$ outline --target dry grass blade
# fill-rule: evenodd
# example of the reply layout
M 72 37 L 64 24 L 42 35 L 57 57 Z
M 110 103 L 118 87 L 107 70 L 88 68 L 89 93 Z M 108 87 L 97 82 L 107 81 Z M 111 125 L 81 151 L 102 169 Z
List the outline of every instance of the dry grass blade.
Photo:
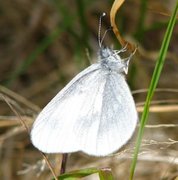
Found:
M 150 108 L 150 110 L 148 111 L 156 113 L 157 112 L 164 112 L 162 113 L 171 112 L 177 112 L 178 110 L 178 105 L 151 105 Z M 139 112 L 143 112 L 144 107 L 142 105 L 141 107 L 137 107 L 137 111 Z
M 29 135 L 29 131 L 30 132 L 28 127 L 24 121 L 21 117 L 21 116 L 13 107 L 9 102 L 5 96 L 1 95 L 2 99 L 4 99 L 4 100 L 7 104 L 17 117 L 19 117 L 19 119 L 22 125 L 23 125 Z
M 28 127 L 24 121 L 21 116 L 15 109 L 16 108 L 12 108 L 14 107 L 10 104 L 5 96 L 1 95 L 2 99 L 4 99 L 4 100 L 10 108 L 19 119 L 22 125 L 25 129 L 28 135 L 29 135 L 30 131 Z M 53 175 L 53 176 L 55 179 L 56 180 L 58 179 L 49 161 L 44 153 L 40 152 L 45 160 L 45 161 L 48 166 L 50 170 Z
M 9 127 L 16 126 L 20 124 L 18 117 L 14 116 L 0 116 L 0 128 L 3 127 Z M 34 119 L 27 116 L 21 116 L 22 118 L 26 123 L 26 124 L 30 124 L 28 125 L 32 124 L 33 120 Z
M 1 92 L 6 95 L 13 98 L 15 100 L 23 104 L 34 111 L 35 112 L 39 112 L 40 110 L 40 108 L 23 97 L 16 93 L 3 86 L 0 85 L 0 92 Z

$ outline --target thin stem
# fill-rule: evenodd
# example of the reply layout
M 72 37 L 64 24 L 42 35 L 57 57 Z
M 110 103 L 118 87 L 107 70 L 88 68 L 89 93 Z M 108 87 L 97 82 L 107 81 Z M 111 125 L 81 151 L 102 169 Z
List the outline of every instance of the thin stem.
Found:
M 61 167 L 60 174 L 64 174 L 66 170 L 66 166 L 68 157 L 68 154 L 66 153 L 62 155 L 62 162 Z

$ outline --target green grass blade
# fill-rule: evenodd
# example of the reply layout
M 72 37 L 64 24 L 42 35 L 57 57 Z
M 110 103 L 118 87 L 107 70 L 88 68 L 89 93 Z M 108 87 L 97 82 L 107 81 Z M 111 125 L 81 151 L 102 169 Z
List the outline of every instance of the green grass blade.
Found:
M 164 38 L 160 51 L 158 59 L 155 67 L 150 85 L 146 100 L 143 113 L 142 112 L 141 123 L 138 134 L 137 141 L 135 149 L 134 155 L 131 166 L 130 175 L 130 180 L 132 180 L 134 175 L 136 164 L 141 143 L 142 137 L 144 132 L 144 128 L 148 118 L 149 110 L 150 103 L 157 85 L 159 80 L 160 76 L 164 63 L 166 55 L 170 41 L 175 23 L 176 21 L 176 16 L 178 9 L 178 0 L 175 7 L 175 8 L 171 17 L 169 21 L 168 25 Z
M 114 178 L 113 178 L 111 170 L 107 168 L 100 168 L 102 169 L 94 168 L 86 168 L 88 169 L 83 169 L 70 172 L 63 174 L 58 177 L 59 180 L 77 180 L 81 178 L 86 177 L 93 174 L 97 173 L 99 174 L 100 180 L 114 180 Z
M 100 180 L 114 180 L 114 178 L 112 174 L 111 169 L 105 168 L 104 168 L 100 170 L 99 173 Z
M 80 178 L 88 176 L 99 172 L 99 169 L 97 168 L 86 168 L 88 169 L 83 169 L 74 171 L 60 175 L 58 178 L 60 180 L 78 180 Z

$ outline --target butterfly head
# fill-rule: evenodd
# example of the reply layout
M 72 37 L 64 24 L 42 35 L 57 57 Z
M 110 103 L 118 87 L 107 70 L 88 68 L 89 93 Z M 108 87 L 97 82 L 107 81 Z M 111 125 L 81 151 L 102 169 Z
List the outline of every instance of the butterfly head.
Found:
M 101 48 L 99 51 L 100 62 L 102 66 L 112 71 L 115 71 L 119 73 L 123 73 L 127 74 L 128 70 L 129 62 L 131 57 L 124 59 L 122 59 L 119 55 L 120 52 L 124 52 L 126 50 L 122 51 L 122 49 L 119 51 L 113 50 L 107 47 L 104 48 Z

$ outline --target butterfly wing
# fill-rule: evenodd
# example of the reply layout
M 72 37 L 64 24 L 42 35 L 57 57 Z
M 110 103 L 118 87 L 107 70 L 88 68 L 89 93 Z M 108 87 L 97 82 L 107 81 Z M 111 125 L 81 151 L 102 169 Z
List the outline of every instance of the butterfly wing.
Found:
M 79 74 L 62 90 L 56 95 L 42 111 L 37 118 L 32 128 L 31 135 L 32 143 L 39 149 L 44 152 L 51 153 L 64 153 L 78 151 L 82 151 L 90 155 L 101 156 L 109 154 L 117 150 L 128 141 L 133 133 L 137 122 L 137 113 L 135 109 L 135 105 L 129 89 L 122 74 L 113 73 L 102 69 L 99 64 L 94 64 Z
M 94 64 L 89 67 L 80 73 L 75 77 L 54 97 L 40 113 L 34 123 L 32 129 L 31 134 L 31 138 L 33 145 L 43 152 L 50 153 L 61 152 L 71 152 L 81 150 L 80 139 L 80 133 L 82 137 L 83 130 L 78 128 L 82 126 L 86 123 L 85 129 L 89 129 L 91 127 L 87 126 L 87 118 L 88 114 L 92 114 L 92 110 L 91 108 L 94 103 L 94 98 L 99 93 L 97 87 L 99 88 L 99 85 L 102 81 L 98 78 L 101 78 L 99 68 L 100 70 L 100 64 Z M 96 88 L 93 88 L 94 85 Z
M 122 74 L 119 74 L 115 72 L 114 72 L 107 74 L 107 77 L 103 93 L 102 107 L 100 117 L 99 126 L 98 126 L 96 147 L 95 151 L 92 151 L 91 154 L 102 155 L 100 156 L 106 155 L 112 153 L 116 151 L 124 145 L 131 138 L 134 131 L 136 127 L 138 116 L 135 105 L 134 101 L 129 88 Z

